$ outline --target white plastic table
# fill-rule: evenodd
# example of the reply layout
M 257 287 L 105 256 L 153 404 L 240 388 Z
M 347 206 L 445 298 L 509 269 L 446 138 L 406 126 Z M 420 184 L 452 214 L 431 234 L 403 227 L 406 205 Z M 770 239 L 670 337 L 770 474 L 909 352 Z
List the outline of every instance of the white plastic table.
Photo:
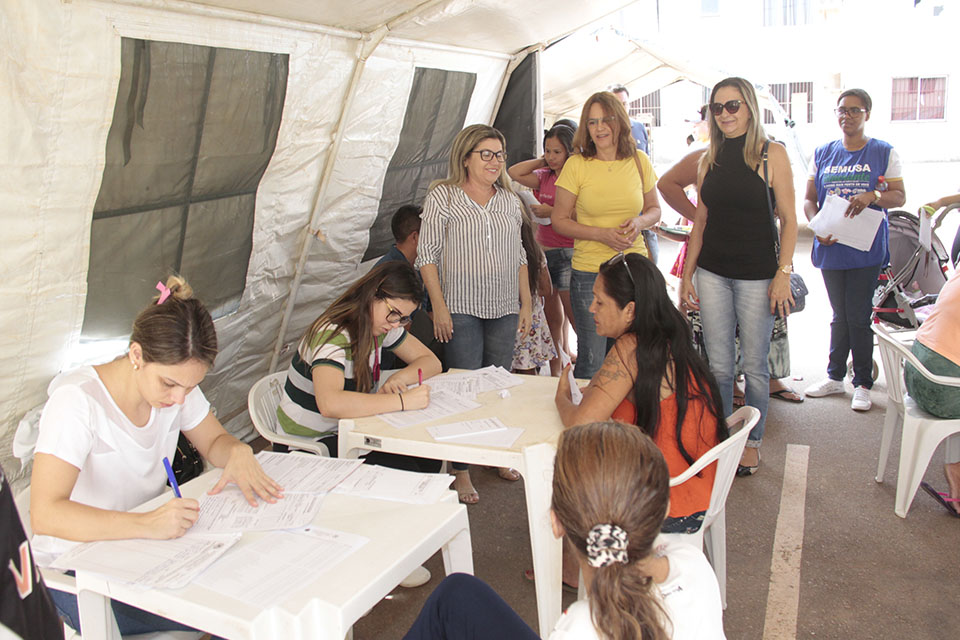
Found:
M 546 636 L 555 624 L 561 613 L 561 542 L 553 537 L 549 516 L 552 488 L 553 465 L 557 441 L 563 427 L 554 399 L 559 378 L 540 376 L 520 376 L 525 382 L 509 389 L 509 398 L 500 398 L 496 390 L 478 395 L 479 408 L 442 419 L 403 429 L 396 428 L 377 417 L 339 420 L 339 454 L 340 458 L 355 457 L 368 449 L 487 466 L 516 468 L 523 476 L 533 559 L 540 635 Z M 509 449 L 435 441 L 425 428 L 429 426 L 496 416 L 509 427 L 522 427 L 525 431 Z
M 314 525 L 361 535 L 370 539 L 363 547 L 301 588 L 285 601 L 265 608 L 256 608 L 194 584 L 179 589 L 147 591 L 81 571 L 77 572 L 78 603 L 84 638 L 120 639 L 110 604 L 112 598 L 227 639 L 273 640 L 278 639 L 320 639 L 341 640 L 349 634 L 353 624 L 440 548 L 446 572 L 473 573 L 472 549 L 466 507 L 458 503 L 455 492 L 449 492 L 441 502 L 429 506 L 343 496 L 331 494 L 326 497 Z M 220 470 L 213 470 L 182 486 L 183 496 L 197 497 L 210 488 L 220 476 Z M 247 532 L 236 546 L 249 544 L 263 536 L 266 532 Z M 145 504 L 139 510 L 152 508 L 170 498 L 169 493 Z

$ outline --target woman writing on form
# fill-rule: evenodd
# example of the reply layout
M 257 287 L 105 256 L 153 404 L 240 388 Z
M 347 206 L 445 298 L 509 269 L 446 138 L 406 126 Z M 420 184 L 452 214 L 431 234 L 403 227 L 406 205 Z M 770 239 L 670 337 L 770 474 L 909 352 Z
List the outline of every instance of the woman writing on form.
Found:
M 159 299 L 140 313 L 134 322 L 128 353 L 104 365 L 82 367 L 56 376 L 49 388 L 50 398 L 42 413 L 31 482 L 31 520 L 35 535 L 33 545 L 41 563 L 84 541 L 136 538 L 168 539 L 182 536 L 198 518 L 197 500 L 174 498 L 151 512 L 129 513 L 131 509 L 163 493 L 167 477 L 162 459 L 173 457 L 181 430 L 201 454 L 224 472 L 210 493 L 217 493 L 230 482 L 236 483 L 253 506 L 258 498 L 273 503 L 283 490 L 265 474 L 254 457 L 251 448 L 224 431 L 198 386 L 214 363 L 218 347 L 212 318 L 184 280 L 173 276 L 161 288 Z M 184 628 L 178 624 L 117 602 L 113 608 L 122 634 Z M 50 595 L 69 624 L 80 632 L 75 595 L 53 590 Z

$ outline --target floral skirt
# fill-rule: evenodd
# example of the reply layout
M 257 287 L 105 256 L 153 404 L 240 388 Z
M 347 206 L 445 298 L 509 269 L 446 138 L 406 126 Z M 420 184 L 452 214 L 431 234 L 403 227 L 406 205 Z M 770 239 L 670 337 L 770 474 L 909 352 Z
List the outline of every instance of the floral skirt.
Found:
M 517 336 L 512 364 L 513 370 L 522 370 L 538 368 L 548 363 L 552 359 L 558 356 L 547 322 L 544 310 L 542 298 L 538 295 L 534 299 L 532 318 L 532 325 L 526 334 Z

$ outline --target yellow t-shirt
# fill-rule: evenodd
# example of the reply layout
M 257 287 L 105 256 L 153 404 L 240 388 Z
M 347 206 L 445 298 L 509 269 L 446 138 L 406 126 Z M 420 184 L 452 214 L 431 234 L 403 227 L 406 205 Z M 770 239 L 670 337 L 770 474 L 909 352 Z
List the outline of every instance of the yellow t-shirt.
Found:
M 556 183 L 556 187 L 565 189 L 576 196 L 576 218 L 579 223 L 596 227 L 615 228 L 631 217 L 639 215 L 643 209 L 645 195 L 655 189 L 657 179 L 648 156 L 644 152 L 637 150 L 641 171 L 632 157 L 613 161 L 602 161 L 595 158 L 585 158 L 579 154 L 571 156 L 566 162 Z M 601 242 L 577 239 L 574 245 L 573 268 L 585 272 L 598 272 L 600 265 L 618 252 Z M 642 235 L 638 235 L 634 245 L 625 253 L 640 253 L 647 257 L 647 250 Z

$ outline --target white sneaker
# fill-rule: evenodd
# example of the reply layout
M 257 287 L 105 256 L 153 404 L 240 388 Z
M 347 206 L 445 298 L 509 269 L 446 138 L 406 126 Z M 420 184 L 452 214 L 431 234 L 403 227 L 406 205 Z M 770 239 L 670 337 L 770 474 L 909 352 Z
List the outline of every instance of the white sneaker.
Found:
M 839 381 L 827 378 L 805 389 L 804 394 L 809 397 L 823 397 L 825 396 L 844 393 L 845 389 L 843 381 Z
M 420 566 L 404 579 L 400 584 L 401 587 L 410 588 L 420 587 L 430 581 L 431 577 L 429 570 L 422 566 Z
M 853 397 L 851 403 L 851 408 L 856 411 L 867 411 L 871 409 L 872 405 L 870 390 L 861 386 L 854 389 Z

